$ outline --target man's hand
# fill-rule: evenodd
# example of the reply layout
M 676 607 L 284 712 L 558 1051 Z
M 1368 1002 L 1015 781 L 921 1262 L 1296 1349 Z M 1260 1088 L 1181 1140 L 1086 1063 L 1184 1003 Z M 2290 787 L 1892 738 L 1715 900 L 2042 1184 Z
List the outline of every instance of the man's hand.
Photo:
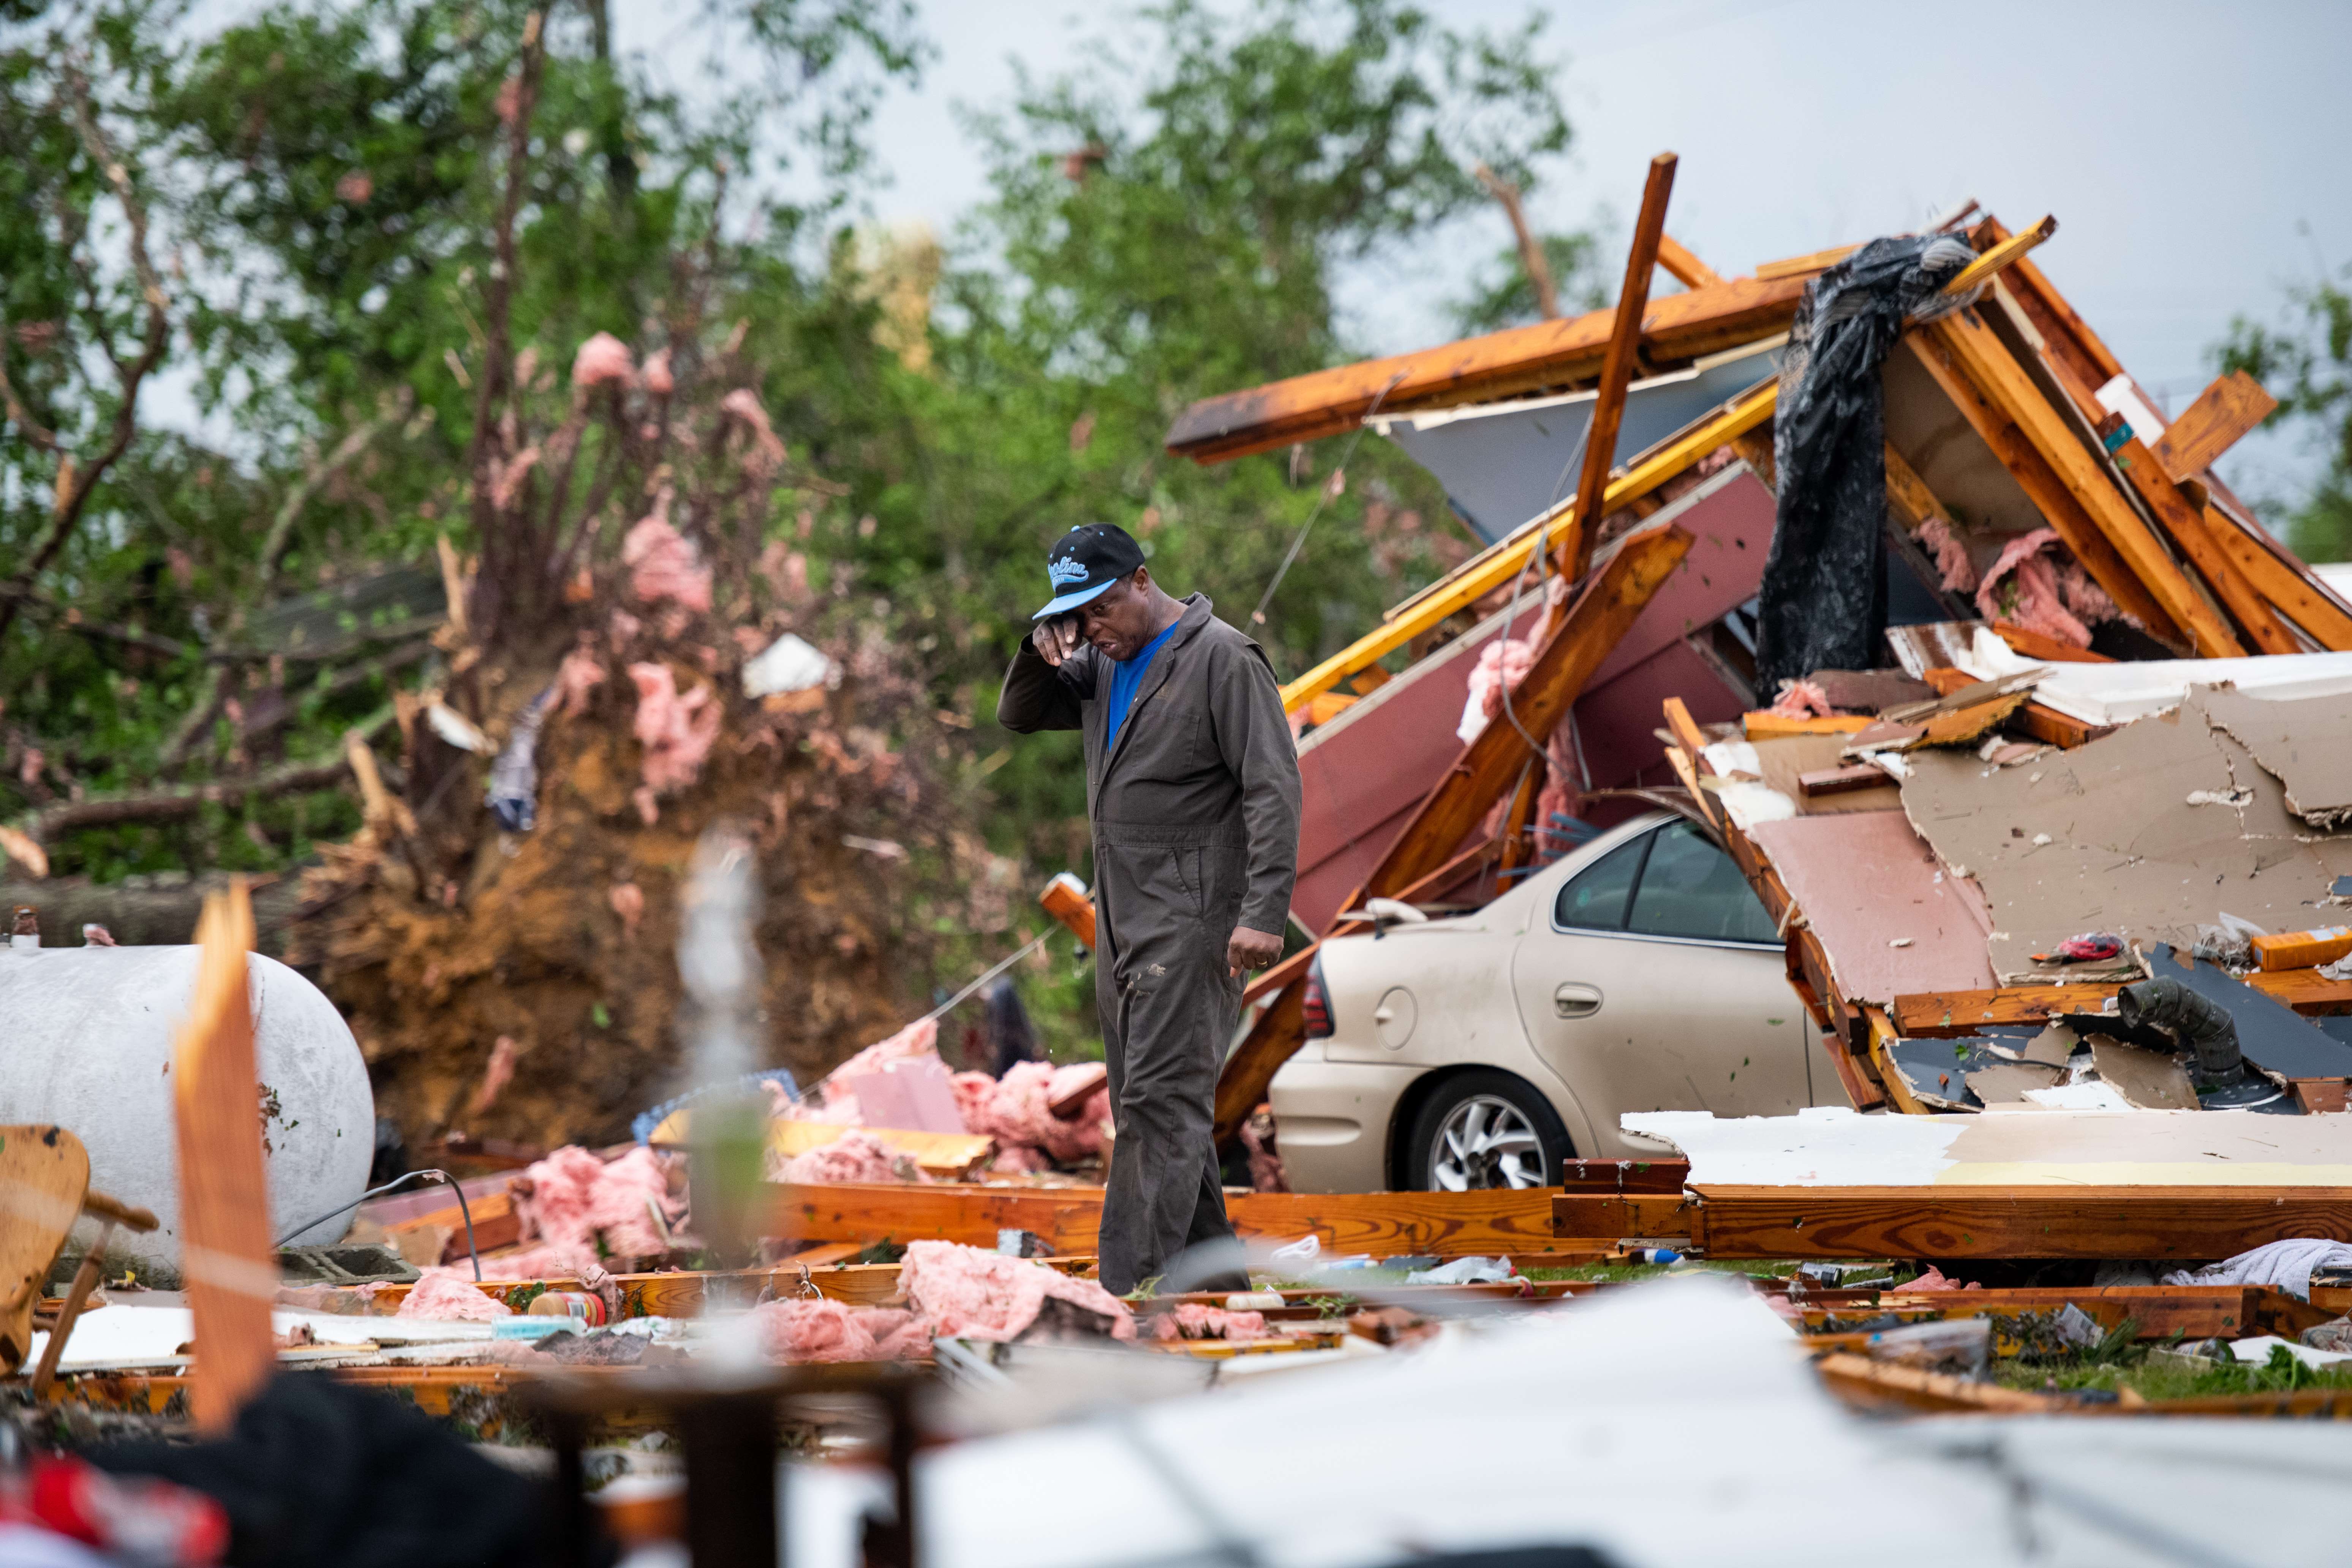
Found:
M 1054 617 L 1038 623 L 1033 630 L 1032 641 L 1038 654 L 1051 666 L 1057 668 L 1076 650 L 1080 640 L 1078 616 L 1073 615 Z
M 1283 943 L 1281 937 L 1238 926 L 1230 936 L 1228 945 L 1229 977 L 1240 977 L 1250 972 L 1269 967 L 1280 959 Z

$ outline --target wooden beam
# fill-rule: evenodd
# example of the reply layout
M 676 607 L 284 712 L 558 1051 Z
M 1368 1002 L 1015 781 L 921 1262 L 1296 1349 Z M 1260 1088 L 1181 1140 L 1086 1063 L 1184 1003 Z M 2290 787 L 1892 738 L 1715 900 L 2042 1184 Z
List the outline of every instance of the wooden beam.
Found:
M 2110 658 L 2008 622 L 1994 622 L 1990 627 L 2012 650 L 2026 658 L 2047 662 L 2115 663 Z
M 1906 532 L 1916 533 L 1930 518 L 1941 518 L 1950 526 L 1952 521 L 1937 498 L 1899 451 L 1888 442 L 1884 452 L 1889 500 Z
M 770 1185 L 763 1196 L 765 1234 L 843 1241 L 943 1239 L 993 1247 L 999 1228 L 1021 1228 L 1040 1236 L 1058 1253 L 1076 1258 L 1093 1254 L 1103 1197 L 1099 1187 L 1041 1189 L 870 1184 L 816 1186 Z M 1313 1233 L 1330 1249 L 1351 1253 L 1465 1255 L 1538 1251 L 1553 1246 L 1552 1199 L 1559 1188 L 1454 1193 L 1294 1194 L 1231 1194 L 1226 1200 L 1228 1215 L 1239 1236 L 1288 1241 Z
M 2307 1237 L 2352 1241 L 2352 1188 L 2197 1185 L 2053 1185 L 2015 1186 L 1701 1187 L 1692 1240 L 1714 1259 L 1809 1258 L 2201 1259 L 2227 1257 L 2272 1241 Z
M 1861 243 L 1850 243 L 1799 256 L 1759 264 L 1755 270 L 1755 277 L 1760 281 L 1806 279 L 1832 267 L 1862 247 Z
M 2110 416 L 2115 436 L 2123 437 L 2111 450 L 2113 462 L 2174 542 L 2262 653 L 2276 655 L 2300 653 L 2305 647 L 2281 621 L 2223 549 L 2201 510 L 2190 503 L 2164 468 L 2119 416 Z
M 1995 405 L 1972 377 L 1940 331 L 1943 320 L 1907 334 L 1903 341 L 2085 569 L 2119 606 L 2138 619 L 2158 638 L 2179 645 L 2188 638 L 2086 512 L 2084 507 L 2005 409 Z
M 253 916 L 244 881 L 206 898 L 195 934 L 200 952 L 188 1012 L 175 1037 L 173 1076 L 184 1280 L 196 1344 L 191 1411 L 198 1430 L 215 1436 L 228 1430 L 238 1410 L 274 1372 L 276 1353 L 270 1316 L 279 1278 L 269 1218 L 247 963 L 254 938 Z
M 1688 289 L 1695 289 L 1722 284 L 1725 279 L 1669 235 L 1661 233 L 1658 243 L 1656 263 Z
M 1896 1410 L 1941 1414 L 2047 1415 L 2069 1409 L 2069 1402 L 2056 1395 L 2022 1390 L 1897 1363 L 1874 1361 L 1864 1355 L 1841 1352 L 1826 1356 L 1815 1364 L 1815 1371 L 1831 1391 L 1864 1410 Z
M 1305 1022 L 1303 1007 L 1306 980 L 1303 970 L 1285 985 L 1260 1015 L 1220 1070 L 1213 1103 L 1213 1126 L 1214 1139 L 1221 1146 L 1238 1135 L 1243 1124 L 1267 1096 L 1273 1077 L 1305 1040 Z
M 1281 689 L 1286 710 L 1291 710 L 1496 591 L 1508 586 L 1527 563 L 1538 537 L 1556 537 L 1573 509 L 1572 501 L 1516 530 L 1509 538 L 1396 608 L 1381 626 Z M 1609 486 L 1601 504 L 1603 515 L 1654 489 L 1725 444 L 1770 420 L 1777 399 L 1777 381 L 1769 381 L 1729 409 L 1648 456 Z
M 1629 251 L 1615 318 L 1591 413 L 1574 512 L 1564 525 L 1557 553 L 1563 574 L 1572 583 L 1581 580 L 1589 567 L 1606 481 L 1612 468 L 1627 392 L 1633 375 L 1664 218 L 1678 160 L 1671 152 L 1659 153 L 1651 162 Z
M 2038 1024 L 2062 1013 L 2096 1013 L 2121 987 L 2109 983 L 2011 986 L 1990 990 L 1898 994 L 1892 999 L 1892 1020 L 1897 1035 L 1904 1037 L 1944 1037 L 1971 1035 L 1989 1026 Z
M 2204 471 L 2234 443 L 2256 427 L 2280 405 L 2256 380 L 2241 369 L 2216 380 L 2169 426 L 2157 442 L 2153 451 L 2168 475 L 2178 480 Z
M 2320 974 L 2316 967 L 2273 972 L 2258 972 L 2242 977 L 2250 986 L 2307 1016 L 2337 1016 L 2352 1012 L 2352 981 L 2331 980 Z
M 1984 285 L 1995 276 L 2023 260 L 2026 255 L 2053 236 L 2058 226 L 2054 216 L 2046 216 L 2031 228 L 2002 239 L 1982 252 L 1938 291 L 1948 295 L 1957 295 Z
M 2252 538 L 2241 524 L 2209 502 L 2204 510 L 2212 538 L 2235 566 L 2273 605 L 2329 651 L 2352 651 L 2352 618 L 2333 598 L 2263 542 Z
M 1548 637 L 1511 699 L 1517 724 L 1503 717 L 1487 725 L 1435 787 L 1348 908 L 1359 907 L 1365 897 L 1390 896 L 1443 865 L 1517 777 L 1529 750 L 1528 735 L 1541 742 L 1566 715 L 1588 679 L 1691 549 L 1693 536 L 1676 525 L 1629 535 L 1571 601 L 1564 620 Z
M 2021 431 L 2033 448 L 2124 563 L 2132 578 L 2162 605 L 2167 620 L 2189 632 L 2200 657 L 2242 657 L 2244 650 L 2211 607 L 2199 595 L 2137 513 L 2133 510 L 2061 412 L 2053 406 L 1973 308 L 1937 319 L 1923 332 L 1960 365 L 1989 402 Z
M 1353 429 L 1374 406 L 1390 411 L 1498 398 L 1541 388 L 1587 382 L 1600 374 L 1616 313 L 1608 308 L 1572 320 L 1540 322 L 1406 354 L 1337 367 L 1196 402 L 1177 418 L 1166 440 L 1168 449 L 1206 464 Z M 1734 279 L 1662 298 L 1647 314 L 1640 347 L 1650 364 L 1678 362 L 1762 339 L 1789 327 L 1804 286 L 1801 277 L 1778 280 Z

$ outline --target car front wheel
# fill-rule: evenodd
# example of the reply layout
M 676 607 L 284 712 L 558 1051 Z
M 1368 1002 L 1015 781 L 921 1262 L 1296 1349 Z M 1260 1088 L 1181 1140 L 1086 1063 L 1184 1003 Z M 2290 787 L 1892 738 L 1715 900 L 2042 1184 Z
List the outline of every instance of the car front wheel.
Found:
M 1558 1114 L 1534 1088 L 1509 1073 L 1483 1069 L 1454 1077 L 1440 1087 L 1416 1118 L 1408 1148 L 1408 1177 L 1415 1189 L 1431 1191 L 1517 1190 L 1558 1184 L 1572 1147 Z

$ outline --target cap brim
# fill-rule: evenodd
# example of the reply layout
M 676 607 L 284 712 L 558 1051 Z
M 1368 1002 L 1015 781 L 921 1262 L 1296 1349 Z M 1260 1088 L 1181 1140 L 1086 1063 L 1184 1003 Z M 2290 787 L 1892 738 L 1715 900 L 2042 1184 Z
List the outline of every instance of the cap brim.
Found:
M 1086 605 L 1104 593 L 1120 579 L 1115 577 L 1091 587 L 1082 588 L 1056 597 L 1033 615 L 1033 621 L 1065 613 Z

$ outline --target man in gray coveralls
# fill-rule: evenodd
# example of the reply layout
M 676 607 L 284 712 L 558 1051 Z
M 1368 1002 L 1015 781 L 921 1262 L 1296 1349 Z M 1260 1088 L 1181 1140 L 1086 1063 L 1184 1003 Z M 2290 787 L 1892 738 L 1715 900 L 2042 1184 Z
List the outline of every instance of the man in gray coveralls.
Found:
M 1101 1282 L 1119 1294 L 1159 1274 L 1189 1246 L 1231 1237 L 1212 1133 L 1213 1089 L 1238 1016 L 1245 974 L 1278 960 L 1297 864 L 1301 795 L 1296 749 L 1271 668 L 1256 643 L 1216 618 L 1204 595 L 1176 601 L 1154 582 L 1139 546 L 1121 528 L 1100 524 L 1074 529 L 1053 548 L 1047 568 L 1055 594 L 1010 666 L 1000 698 L 999 722 L 1017 734 L 1063 728 L 1082 730 L 1097 889 L 1097 992 L 1117 1131 L 1097 1245 Z M 1234 1272 L 1202 1286 L 1245 1289 L 1246 1278 Z

